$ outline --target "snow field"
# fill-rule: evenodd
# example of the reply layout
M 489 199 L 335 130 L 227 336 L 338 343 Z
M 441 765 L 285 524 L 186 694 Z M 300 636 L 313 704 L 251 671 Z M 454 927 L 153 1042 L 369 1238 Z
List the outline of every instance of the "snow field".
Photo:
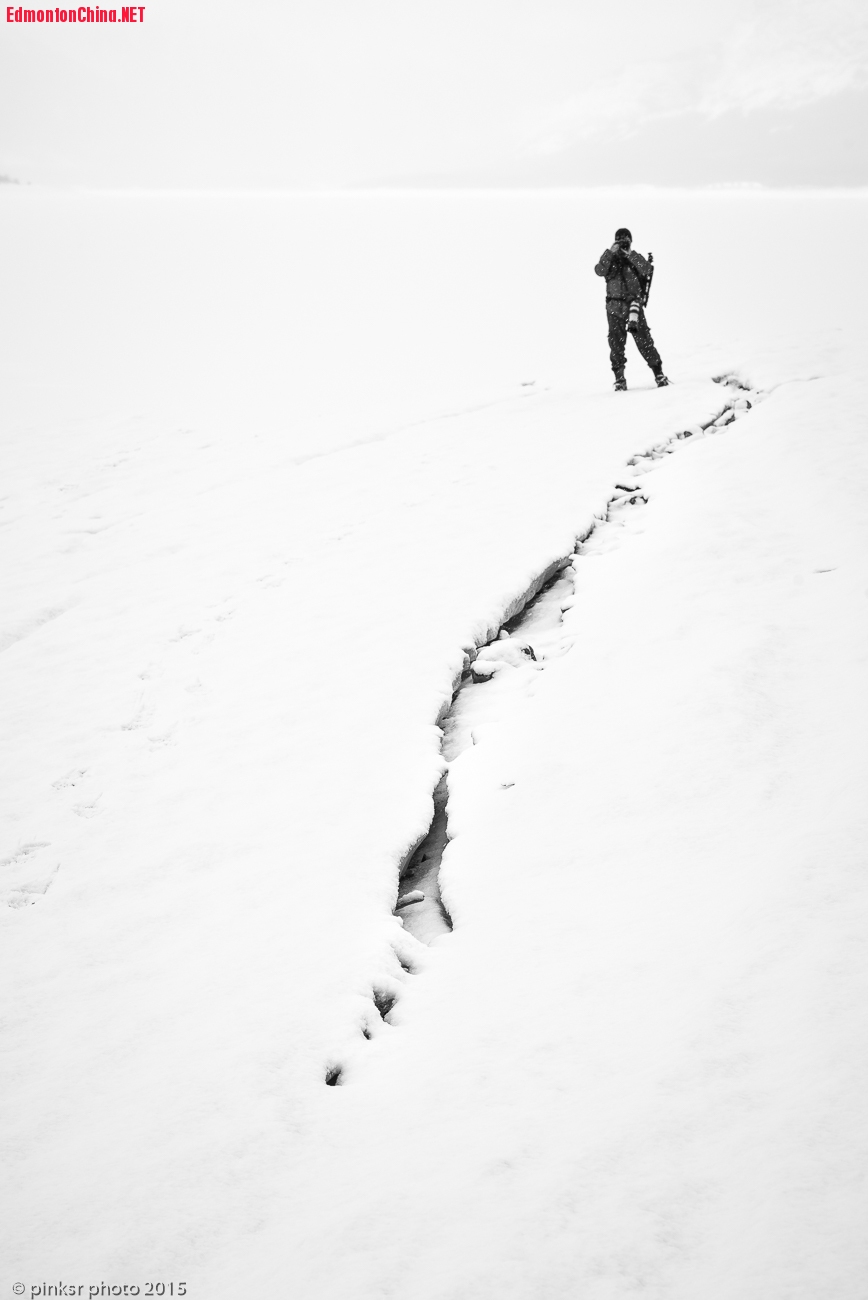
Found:
M 504 706 L 502 691 L 521 692 L 549 657 L 563 653 L 571 642 L 562 636 L 562 614 L 574 604 L 575 569 L 566 556 L 549 564 L 527 591 L 512 602 L 495 637 L 480 648 L 468 650 L 460 677 L 453 684 L 453 699 L 441 720 L 443 739 L 440 747 L 447 768 L 433 796 L 434 810 L 428 833 L 401 864 L 398 897 L 394 912 L 413 937 L 427 944 L 452 931 L 451 921 L 442 903 L 439 882 L 440 863 L 447 843 L 448 785 L 449 763 L 476 741 L 475 733 L 489 715 L 498 718 Z M 645 473 L 657 459 L 673 452 L 676 441 L 720 431 L 764 398 L 764 394 L 751 393 L 734 377 L 720 377 L 730 392 L 722 414 L 678 432 L 671 439 L 630 460 L 625 478 Z M 639 484 L 617 484 L 604 513 L 577 542 L 582 554 L 597 553 L 611 545 L 611 534 L 604 530 L 607 523 L 625 524 L 624 509 L 648 502 Z M 497 688 L 483 692 L 473 688 L 492 683 L 497 678 Z M 340 1070 L 331 1069 L 328 1082 L 339 1082 Z M 382 999 L 374 997 L 379 1010 Z
M 440 882 L 456 931 L 429 951 L 423 977 L 411 979 L 371 1055 L 357 1058 L 327 1120 L 333 1152 L 305 1182 L 304 1233 L 257 1239 L 262 1285 L 275 1279 L 273 1260 L 291 1260 L 292 1285 L 322 1295 L 505 1296 L 775 1296 L 861 1295 L 864 1277 L 866 1047 L 861 1012 L 866 987 L 864 838 L 865 718 L 864 518 L 857 504 L 868 466 L 861 434 L 865 384 L 832 380 L 781 388 L 746 421 L 655 461 L 647 480 L 649 503 L 596 530 L 575 560 L 576 597 L 563 616 L 566 653 L 549 657 L 544 670 L 506 668 L 469 698 L 507 690 L 473 725 L 473 742 L 450 762 L 449 833 Z M 815 430 L 832 401 L 837 412 L 819 460 L 813 454 Z M 297 1211 L 288 1181 L 282 1233 Z
M 234 477 L 162 488 L 144 476 L 129 484 L 139 509 L 59 558 L 57 568 L 29 597 L 50 606 L 58 590 L 79 596 L 68 611 L 5 651 L 15 690 L 7 771 L 10 850 L 38 842 L 25 884 L 49 888 L 10 937 L 15 994 L 6 1041 L 19 1083 L 7 1092 L 17 1133 L 26 1132 L 28 1251 L 54 1264 L 188 1258 L 167 1225 L 180 1220 L 206 1257 L 225 1231 L 245 1231 L 262 1216 L 259 1190 L 290 1154 L 273 1135 L 309 1121 L 326 1069 L 355 1042 L 370 1011 L 370 991 L 403 977 L 393 947 L 397 860 L 425 828 L 441 760 L 434 722 L 469 643 L 499 623 L 508 599 L 491 593 L 523 590 L 550 558 L 572 547 L 575 492 L 562 470 L 569 445 L 587 478 L 585 517 L 608 492 L 613 440 L 620 439 L 620 460 L 636 447 L 630 419 L 599 433 L 596 473 L 588 447 L 576 448 L 569 403 L 544 396 L 452 421 L 434 446 L 426 429 L 406 436 L 402 450 L 380 442 L 283 472 L 244 448 L 245 465 Z M 529 490 L 552 512 L 544 522 L 536 508 L 516 527 L 513 504 Z M 17 900 L 23 883 L 12 862 L 7 884 Z M 88 787 L 53 787 L 79 771 Z M 65 1060 L 63 1089 L 50 1065 Z M 58 1184 L 57 1164 L 73 1172 Z M 226 1189 L 203 1198 L 203 1186 Z
M 2 214 L 20 249 L 32 238 L 46 255 L 4 268 L 6 299 L 18 317 L 3 341 L 10 386 L 3 533 L 5 1199 L 10 1279 L 76 1274 L 129 1278 L 160 1269 L 215 1300 L 269 1291 L 330 1297 L 861 1295 L 858 1154 L 864 1139 L 864 341 L 850 288 L 821 296 L 819 262 L 831 230 L 860 203 L 648 196 L 631 199 L 673 279 L 648 311 L 674 385 L 614 397 L 607 388 L 600 286 L 562 274 L 626 198 L 321 203 L 311 218 L 282 198 L 245 203 L 29 195 Z M 625 508 L 578 554 L 563 626 L 540 632 L 545 669 L 513 668 L 478 689 L 472 744 L 450 757 L 450 836 L 441 874 L 455 932 L 428 948 L 391 916 L 402 857 L 425 830 L 443 764 L 435 723 L 469 648 L 495 635 L 515 599 L 556 558 L 568 555 L 620 484 L 639 482 L 648 504 Z M 721 433 L 628 467 L 636 455 L 718 415 L 721 391 L 710 377 L 732 370 L 770 395 Z M 59 221 L 110 228 L 113 210 L 139 220 L 141 265 L 98 239 L 70 265 L 44 237 Z M 713 319 L 691 310 L 708 284 L 691 286 L 696 225 L 713 241 L 720 292 Z M 386 247 L 399 231 L 416 291 L 389 278 Z M 474 273 L 484 234 L 497 229 L 493 250 Z M 760 254 L 769 232 L 780 231 L 780 257 Z M 373 995 L 398 995 L 384 1020 Z

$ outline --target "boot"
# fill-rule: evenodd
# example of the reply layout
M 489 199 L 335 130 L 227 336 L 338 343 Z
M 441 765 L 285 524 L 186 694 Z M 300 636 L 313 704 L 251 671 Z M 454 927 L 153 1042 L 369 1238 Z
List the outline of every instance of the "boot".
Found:
M 670 382 L 662 371 L 655 374 L 655 381 L 658 388 L 668 387 Z
M 618 392 L 627 390 L 626 380 L 623 375 L 615 375 L 614 391 Z

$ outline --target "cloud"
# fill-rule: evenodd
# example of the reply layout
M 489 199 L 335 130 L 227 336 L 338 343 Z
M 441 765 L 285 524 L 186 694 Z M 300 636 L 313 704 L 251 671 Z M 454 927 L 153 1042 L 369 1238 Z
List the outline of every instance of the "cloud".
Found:
M 644 127 L 650 121 L 698 113 L 709 119 L 731 112 L 749 113 L 762 109 L 794 110 L 838 94 L 868 86 L 868 25 L 862 0 L 789 0 L 747 4 L 745 0 L 732 0 L 726 11 L 716 10 L 711 22 L 684 21 L 679 27 L 676 13 L 670 11 L 660 33 L 647 28 L 645 41 L 611 40 L 600 70 L 584 76 L 581 87 L 558 102 L 540 107 L 525 121 L 519 146 L 525 155 L 555 155 L 579 142 L 608 133 L 620 138 Z
M 728 0 L 724 7 L 687 0 L 533 0 L 323 0 L 307 5 L 275 0 L 212 0 L 205 23 L 200 0 L 171 0 L 125 41 L 114 27 L 9 29 L 0 52 L 0 116 L 5 122 L 0 170 L 32 180 L 120 185 L 328 185 L 441 175 L 481 177 L 568 162 L 574 149 L 586 159 L 578 172 L 595 177 L 607 171 L 609 143 L 653 139 L 655 124 L 691 150 L 700 127 L 721 122 L 744 142 L 737 118 L 779 129 L 774 113 L 801 113 L 806 105 L 829 103 L 868 84 L 868 34 L 860 0 Z M 684 151 L 680 164 L 685 179 L 693 175 L 694 159 Z
M 747 111 L 761 107 L 795 108 L 846 90 L 857 89 L 868 85 L 868 26 L 863 5 L 855 0 L 830 0 L 821 7 L 811 0 L 791 0 L 786 6 L 768 5 L 755 16 L 741 23 L 726 46 L 721 68 L 706 89 L 698 106 L 705 112 L 718 113 L 737 108 Z

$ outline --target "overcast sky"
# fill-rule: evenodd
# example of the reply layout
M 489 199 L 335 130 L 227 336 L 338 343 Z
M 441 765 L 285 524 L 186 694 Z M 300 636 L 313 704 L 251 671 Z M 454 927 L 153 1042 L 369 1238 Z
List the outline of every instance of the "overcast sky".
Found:
M 617 182 L 868 184 L 868 7 L 863 0 L 732 0 L 713 6 L 690 0 L 437 0 L 157 0 L 146 5 L 144 25 L 3 24 L 0 45 L 0 173 L 35 182 L 163 186 L 333 186 L 375 183 L 594 184 Z

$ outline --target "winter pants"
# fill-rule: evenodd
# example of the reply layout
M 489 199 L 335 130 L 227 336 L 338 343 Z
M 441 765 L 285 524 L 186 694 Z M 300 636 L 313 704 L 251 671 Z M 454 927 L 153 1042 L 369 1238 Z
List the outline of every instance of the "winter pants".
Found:
M 626 362 L 625 349 L 630 304 L 628 300 L 608 299 L 606 304 L 611 365 L 616 377 L 622 377 Z M 653 341 L 645 316 L 644 310 L 640 309 L 637 328 L 634 338 L 639 351 L 655 375 L 662 372 L 662 361 Z

